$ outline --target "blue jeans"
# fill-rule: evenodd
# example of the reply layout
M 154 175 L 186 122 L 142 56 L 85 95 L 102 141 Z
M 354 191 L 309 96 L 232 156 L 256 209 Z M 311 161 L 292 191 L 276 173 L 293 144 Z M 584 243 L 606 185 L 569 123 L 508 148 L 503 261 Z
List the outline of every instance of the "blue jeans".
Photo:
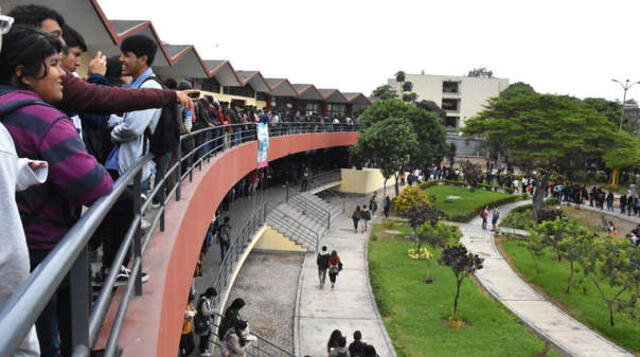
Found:
M 71 303 L 68 275 L 60 285 L 39 317 L 36 321 L 36 328 L 42 357 L 56 357 L 62 354 L 66 356 L 71 354 Z M 50 251 L 41 251 L 29 250 L 32 272 L 45 258 Z
M 226 255 L 230 247 L 230 244 L 221 243 L 220 245 L 221 263 Z

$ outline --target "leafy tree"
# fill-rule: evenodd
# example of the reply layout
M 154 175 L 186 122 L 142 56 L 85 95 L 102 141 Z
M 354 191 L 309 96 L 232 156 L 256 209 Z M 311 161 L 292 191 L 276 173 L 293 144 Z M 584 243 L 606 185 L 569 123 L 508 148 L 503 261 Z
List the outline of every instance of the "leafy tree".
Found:
M 456 293 L 454 298 L 453 319 L 458 320 L 458 302 L 460 294 L 460 288 L 463 281 L 466 277 L 483 267 L 483 259 L 476 254 L 469 253 L 463 244 L 446 247 L 443 251 L 438 262 L 442 265 L 448 265 L 452 270 L 456 279 Z
M 570 290 L 574 283 L 575 267 L 576 263 L 581 264 L 583 260 L 588 258 L 589 252 L 592 248 L 595 236 L 588 228 L 573 221 L 561 220 L 568 223 L 569 227 L 566 227 L 567 233 L 560 242 L 559 247 L 563 257 L 569 262 L 570 270 L 569 276 L 567 282 L 566 293 L 569 294 Z
M 530 235 L 535 236 L 546 246 L 550 248 L 555 252 L 558 263 L 562 260 L 562 254 L 561 243 L 566 235 L 570 235 L 572 231 L 577 225 L 574 221 L 564 218 L 558 218 L 553 221 L 545 221 L 532 227 L 529 231 Z
M 461 165 L 462 170 L 464 173 L 464 177 L 469 186 L 471 190 L 474 190 L 480 182 L 482 177 L 482 171 L 479 165 L 475 164 L 468 160 L 465 160 Z
M 493 72 L 485 67 L 477 67 L 479 68 L 474 68 L 468 72 L 467 76 L 470 77 L 489 78 L 493 78 Z
M 595 240 L 593 246 L 588 255 L 582 262 L 585 273 L 594 284 L 601 298 L 608 308 L 610 325 L 615 326 L 614 312 L 635 307 L 640 281 L 640 271 L 637 267 L 640 263 L 640 251 L 625 240 L 615 239 L 608 237 L 603 237 Z M 623 293 L 632 292 L 629 298 L 625 299 Z M 613 289 L 606 289 L 602 280 L 603 280 Z
M 409 81 L 407 81 L 402 84 L 403 93 L 404 92 L 411 92 L 413 89 L 413 83 Z
M 427 202 L 418 201 L 411 205 L 405 210 L 403 215 L 407 218 L 409 223 L 412 228 L 415 237 L 417 237 L 416 231 L 419 227 L 428 222 L 430 225 L 434 225 L 438 222 L 439 216 L 439 212 L 434 208 Z M 420 245 L 420 241 L 418 240 L 418 245 Z
M 418 206 L 424 204 L 428 205 L 430 203 L 430 199 L 425 191 L 421 189 L 416 185 L 407 187 L 399 194 L 395 197 L 394 202 L 394 206 L 396 211 L 399 215 L 407 217 L 407 213 L 410 208 Z
M 505 90 L 500 93 L 499 97 L 502 99 L 512 99 L 519 96 L 525 96 L 533 94 L 537 94 L 534 89 L 531 85 L 523 82 L 517 82 L 510 85 Z
M 397 94 L 395 90 L 389 85 L 382 85 L 373 90 L 371 96 L 379 99 L 382 100 L 394 98 L 397 98 Z
M 550 176 L 555 173 L 564 174 L 585 167 L 587 163 L 600 160 L 604 152 L 611 148 L 617 135 L 615 128 L 607 118 L 578 99 L 566 96 L 532 94 L 509 99 L 495 98 L 491 99 L 485 110 L 473 118 L 466 121 L 466 125 L 462 130 L 466 136 L 479 135 L 486 138 L 488 149 L 500 151 L 493 154 L 503 156 L 509 165 L 521 167 L 526 172 L 538 171 L 533 200 L 533 210 L 536 217 L 542 209 L 544 195 Z
M 396 81 L 400 83 L 405 81 L 405 72 L 403 71 L 397 71 L 395 75 Z
M 616 144 L 603 155 L 603 160 L 606 166 L 611 169 L 623 169 L 631 167 L 640 167 L 640 139 L 626 132 L 618 133 L 618 139 Z
M 376 160 L 385 179 L 385 187 L 388 179 L 393 176 L 395 177 L 395 190 L 397 196 L 399 193 L 398 183 L 400 171 L 411 162 L 412 155 L 415 155 L 418 148 L 418 143 L 417 138 L 410 123 L 405 119 L 390 118 L 373 124 L 362 131 L 358 140 L 355 150 L 363 159 Z
M 427 244 L 434 250 L 437 248 L 443 248 L 449 244 L 455 244 L 460 239 L 462 234 L 458 228 L 453 226 L 450 226 L 441 222 L 435 222 L 437 223 L 427 222 L 420 226 L 417 231 L 418 238 L 423 242 Z
M 414 92 L 408 92 L 410 93 L 405 93 L 402 95 L 402 99 L 404 102 L 413 103 L 417 98 L 417 94 Z M 409 83 L 408 81 L 407 83 Z
M 453 166 L 454 164 L 456 153 L 457 148 L 455 144 L 452 142 L 450 142 L 446 150 L 446 156 L 450 164 L 450 166 Z
M 421 100 L 421 101 L 414 103 L 417 107 L 433 114 L 441 120 L 441 123 L 445 124 L 444 123 L 446 119 L 446 111 L 445 111 L 438 106 L 434 101 L 426 100 Z
M 397 99 L 388 99 L 379 101 L 366 108 L 360 116 L 363 128 L 367 128 L 377 122 L 390 118 L 399 118 L 408 119 L 417 137 L 418 145 L 418 150 L 412 156 L 412 165 L 423 167 L 433 165 L 440 158 L 444 157 L 446 144 L 446 134 L 443 126 L 434 115 L 411 104 L 405 103 Z
M 583 103 L 592 108 L 604 116 L 613 124 L 617 126 L 619 125 L 620 115 L 622 108 L 621 104 L 617 102 L 607 100 L 603 98 L 584 98 Z

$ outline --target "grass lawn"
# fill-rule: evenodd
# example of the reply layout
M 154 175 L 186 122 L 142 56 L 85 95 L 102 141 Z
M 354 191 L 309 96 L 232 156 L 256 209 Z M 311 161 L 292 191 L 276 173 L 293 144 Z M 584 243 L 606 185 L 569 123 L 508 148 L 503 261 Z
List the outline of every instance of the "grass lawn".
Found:
M 380 224 L 374 227 L 374 235 L 369 242 L 369 254 L 370 278 L 386 328 L 390 335 L 399 356 L 415 357 L 422 356 L 533 356 L 543 350 L 544 344 L 538 337 L 524 326 L 522 322 L 499 303 L 488 296 L 470 279 L 465 280 L 461 290 L 460 315 L 467 325 L 460 329 L 453 329 L 447 326 L 446 319 L 451 316 L 455 291 L 455 278 L 449 267 L 437 265 L 436 259 L 432 261 L 432 275 L 435 282 L 431 285 L 425 284 L 427 262 L 408 259 L 407 251 L 414 244 L 403 239 L 403 235 L 389 235 L 382 232 L 388 229 L 398 230 L 406 234 L 410 232 L 410 227 L 396 225 L 391 227 Z M 552 350 L 546 355 L 557 356 Z
M 478 214 L 485 205 L 489 205 L 515 197 L 509 194 L 478 189 L 472 192 L 468 188 L 453 186 L 439 185 L 427 189 L 427 193 L 436 196 L 435 207 L 444 213 L 448 218 L 452 220 L 465 222 L 470 220 Z M 457 199 L 449 199 L 448 196 L 457 196 Z
M 540 267 L 540 274 L 536 273 L 535 263 L 530 254 L 521 242 L 505 240 L 500 243 L 511 260 L 512 265 L 531 283 L 537 286 L 562 305 L 566 312 L 586 325 L 597 331 L 617 344 L 637 354 L 640 353 L 640 323 L 633 324 L 630 318 L 620 313 L 615 314 L 615 326 L 610 326 L 607 305 L 600 298 L 597 290 L 591 281 L 586 281 L 586 294 L 580 288 L 574 288 L 569 295 L 565 293 L 569 269 L 569 265 L 563 262 L 559 263 L 554 259 L 555 255 L 549 251 L 537 260 Z

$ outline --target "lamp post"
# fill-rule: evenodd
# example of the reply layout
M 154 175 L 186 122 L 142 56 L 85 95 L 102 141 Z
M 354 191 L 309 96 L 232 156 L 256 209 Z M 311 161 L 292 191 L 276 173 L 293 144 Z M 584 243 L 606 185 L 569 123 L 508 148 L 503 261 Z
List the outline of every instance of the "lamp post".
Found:
M 626 101 L 626 96 L 627 92 L 633 85 L 638 84 L 640 83 L 640 81 L 637 81 L 632 83 L 631 84 L 629 79 L 626 79 L 624 83 L 615 79 L 610 80 L 614 82 L 620 84 L 623 90 L 623 95 L 622 106 L 620 115 L 620 119 L 619 130 L 622 131 L 622 126 L 624 118 L 624 105 Z
M 620 81 L 615 79 L 610 80 L 614 82 L 620 84 L 623 90 L 623 95 L 621 111 L 620 116 L 619 130 L 621 133 L 624 117 L 624 107 L 626 100 L 626 95 L 628 90 L 634 85 L 640 83 L 640 81 L 630 83 L 629 79 L 625 79 L 624 83 Z M 617 185 L 618 170 L 614 169 L 612 176 L 612 185 Z

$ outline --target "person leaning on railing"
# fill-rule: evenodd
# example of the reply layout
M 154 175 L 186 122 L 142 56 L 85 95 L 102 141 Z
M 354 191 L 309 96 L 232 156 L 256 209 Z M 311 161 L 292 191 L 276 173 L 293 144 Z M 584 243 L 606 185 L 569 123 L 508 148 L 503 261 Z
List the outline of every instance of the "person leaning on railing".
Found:
M 3 122 L 15 142 L 17 151 L 28 158 L 47 161 L 49 165 L 49 178 L 45 184 L 32 187 L 16 196 L 26 235 L 33 270 L 56 245 L 75 221 L 82 206 L 88 206 L 111 191 L 113 183 L 107 172 L 86 149 L 70 118 L 50 105 L 59 102 L 63 96 L 61 83 L 65 73 L 61 67 L 59 54 L 63 45 L 54 37 L 35 29 L 17 26 L 4 37 L 0 57 L 0 82 L 1 86 L 0 105 L 19 102 L 30 103 L 5 116 Z M 71 353 L 70 328 L 70 296 L 68 282 L 63 282 L 36 324 L 40 341 L 42 355 L 55 354 L 60 348 L 58 333 L 62 336 L 62 354 L 67 355 Z

